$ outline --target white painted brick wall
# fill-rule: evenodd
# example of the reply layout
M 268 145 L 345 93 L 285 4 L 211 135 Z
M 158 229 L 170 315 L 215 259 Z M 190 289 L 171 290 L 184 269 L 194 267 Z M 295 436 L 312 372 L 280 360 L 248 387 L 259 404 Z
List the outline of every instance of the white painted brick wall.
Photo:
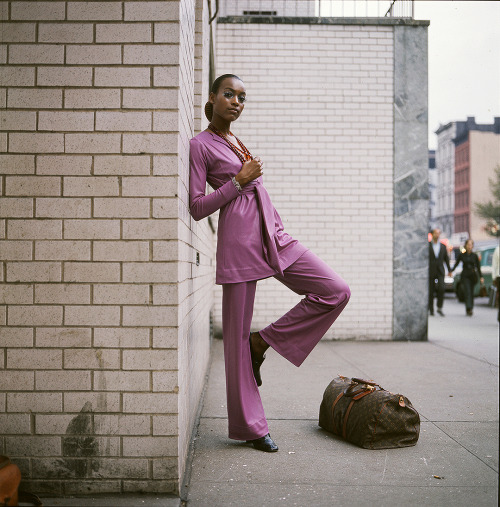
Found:
M 207 43 L 207 0 L 79 2 L 71 1 L 0 1 L 2 41 L 0 84 L 0 323 L 0 454 L 8 454 L 22 469 L 25 489 L 61 495 L 135 491 L 177 493 L 209 356 L 209 315 L 212 305 L 213 235 L 207 222 L 196 223 L 189 218 L 187 193 L 189 172 L 188 143 L 200 119 L 200 104 L 207 91 L 198 85 L 208 80 L 208 60 L 205 49 L 195 60 L 195 28 L 198 48 Z M 97 468 L 88 470 L 80 446 L 92 441 L 92 448 L 84 450 Z M 200 266 L 196 266 L 196 252 L 200 253 Z
M 261 156 L 265 163 L 265 184 L 288 232 L 321 257 L 348 282 L 352 291 L 351 302 L 325 337 L 336 339 L 392 339 L 393 221 L 393 28 L 380 26 L 273 24 L 219 24 L 217 38 L 217 74 L 235 73 L 245 81 L 248 100 L 244 114 L 232 128 L 254 155 Z M 259 329 L 276 320 L 300 299 L 273 279 L 259 282 L 252 328 Z M 221 325 L 220 288 L 216 291 L 217 325 Z

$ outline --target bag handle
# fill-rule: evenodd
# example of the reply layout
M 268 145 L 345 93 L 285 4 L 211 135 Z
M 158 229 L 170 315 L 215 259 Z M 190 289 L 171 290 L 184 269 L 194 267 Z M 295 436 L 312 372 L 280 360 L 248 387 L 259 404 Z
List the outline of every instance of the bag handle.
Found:
M 377 383 L 371 380 L 367 380 L 359 378 L 352 378 L 351 381 L 351 383 L 363 384 L 375 386 L 379 386 L 380 387 Z

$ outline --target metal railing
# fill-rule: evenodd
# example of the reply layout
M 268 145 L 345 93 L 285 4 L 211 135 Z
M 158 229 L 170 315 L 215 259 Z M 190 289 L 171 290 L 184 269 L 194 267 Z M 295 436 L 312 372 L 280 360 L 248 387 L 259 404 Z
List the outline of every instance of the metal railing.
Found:
M 244 15 L 259 16 L 320 17 L 383 17 L 414 18 L 414 0 L 218 0 L 219 8 L 218 16 L 240 16 Z
M 414 11 L 413 6 L 413 0 L 315 0 L 316 5 L 315 15 L 321 17 L 402 17 L 413 18 Z
M 389 8 L 385 14 L 385 17 L 392 17 L 409 18 L 414 19 L 414 0 L 393 0 Z

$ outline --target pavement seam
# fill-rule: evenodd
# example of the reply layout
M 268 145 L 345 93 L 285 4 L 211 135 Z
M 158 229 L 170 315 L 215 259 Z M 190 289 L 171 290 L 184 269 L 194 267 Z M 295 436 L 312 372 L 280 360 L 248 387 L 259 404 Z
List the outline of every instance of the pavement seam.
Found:
M 369 374 L 365 371 L 361 369 L 354 363 L 343 355 L 337 350 L 336 352 L 337 356 L 341 358 L 355 369 L 362 372 L 362 377 L 365 378 L 369 377 Z
M 464 449 L 475 458 L 482 462 L 484 464 L 489 468 L 498 474 L 498 469 L 488 463 L 469 449 L 441 427 L 431 421 L 430 421 L 438 430 L 442 432 L 446 435 L 452 440 L 454 441 Z M 474 425 L 475 422 L 470 423 Z
M 315 418 L 299 418 L 295 417 L 291 418 L 282 417 L 282 418 L 278 417 L 272 418 L 274 417 L 267 417 L 266 415 L 266 420 L 271 421 L 269 420 L 276 421 L 316 421 L 319 419 Z M 210 419 L 223 420 L 227 420 L 227 417 L 221 416 L 204 416 L 200 418 L 203 419 Z
M 437 423 L 467 423 L 474 424 L 478 423 L 482 424 L 489 423 L 499 423 L 499 421 L 493 420 L 476 421 L 475 419 L 474 421 L 468 420 L 433 420 L 427 419 L 426 422 Z
M 476 361 L 481 362 L 498 369 L 500 367 L 499 366 L 484 359 L 480 359 L 476 357 L 470 355 L 456 350 L 452 348 L 430 341 L 428 343 L 431 345 L 450 351 Z
M 191 483 L 192 467 L 194 459 L 196 442 L 199 433 L 200 421 L 205 418 L 201 416 L 203 410 L 205 398 L 208 387 L 209 376 L 211 372 L 212 366 L 214 359 L 213 348 L 211 343 L 210 348 L 210 357 L 208 363 L 202 390 L 199 401 L 189 443 L 189 448 L 186 459 L 184 473 L 179 489 L 179 496 L 181 501 L 181 505 L 188 505 L 189 488 Z
M 483 420 L 479 421 L 475 420 L 474 421 L 468 420 L 432 420 L 427 418 L 421 414 L 419 414 L 421 418 L 425 419 L 420 421 L 423 423 L 468 423 L 473 424 L 480 423 L 478 424 L 497 423 L 497 425 L 499 421 L 493 420 Z M 317 421 L 317 418 L 280 418 L 266 417 L 266 420 L 279 421 Z M 200 419 L 215 420 L 227 420 L 227 417 L 221 416 L 204 416 Z
M 360 482 L 346 483 L 347 482 L 337 483 L 317 481 L 312 484 L 311 482 L 294 482 L 288 483 L 282 483 L 282 485 L 303 486 L 307 486 L 314 487 L 323 485 L 342 488 L 351 486 L 358 487 L 376 488 L 387 487 L 394 488 L 398 487 L 403 489 L 416 488 L 414 489 L 445 488 L 454 489 L 458 488 L 465 489 L 496 489 L 497 485 L 471 485 L 463 486 L 459 484 L 455 485 L 430 484 L 428 485 L 406 485 L 402 486 L 398 481 L 394 484 L 372 484 Z M 198 479 L 196 483 L 219 484 L 227 484 L 227 479 L 220 482 L 213 479 Z M 253 486 L 260 485 L 277 484 L 273 481 L 267 482 L 259 481 L 249 481 L 244 484 Z

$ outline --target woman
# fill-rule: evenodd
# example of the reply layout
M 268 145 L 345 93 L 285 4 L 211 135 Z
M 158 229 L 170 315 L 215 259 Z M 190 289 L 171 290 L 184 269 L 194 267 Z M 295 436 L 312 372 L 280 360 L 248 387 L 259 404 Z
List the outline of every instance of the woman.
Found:
M 244 108 L 246 92 L 243 82 L 236 75 L 226 74 L 216 79 L 212 86 L 205 113 L 210 122 L 209 127 L 190 141 L 190 212 L 195 220 L 199 220 L 220 209 L 217 251 L 216 283 L 223 285 L 223 334 L 228 414 L 229 438 L 248 441 L 257 449 L 273 453 L 279 449 L 270 436 L 258 388 L 262 384 L 260 368 L 265 358 L 265 351 L 270 346 L 296 366 L 300 365 L 343 310 L 349 300 L 350 292 L 346 283 L 320 259 L 284 231 L 282 222 L 263 185 L 263 161 L 258 157 L 254 157 L 243 144 L 230 130 L 231 123 L 239 118 Z M 260 331 L 251 333 L 250 329 L 257 281 L 272 276 L 298 294 L 306 297 L 281 318 Z M 207 181 L 216 191 L 205 196 Z
M 477 254 L 472 251 L 474 243 L 470 238 L 464 244 L 465 252 L 460 253 L 451 271 L 452 274 L 459 263 L 462 262 L 463 268 L 460 278 L 460 283 L 463 288 L 465 297 L 466 314 L 469 316 L 473 316 L 474 292 L 474 287 L 477 282 L 477 276 L 479 275 L 481 284 L 485 283 L 481 273 L 480 264 Z

